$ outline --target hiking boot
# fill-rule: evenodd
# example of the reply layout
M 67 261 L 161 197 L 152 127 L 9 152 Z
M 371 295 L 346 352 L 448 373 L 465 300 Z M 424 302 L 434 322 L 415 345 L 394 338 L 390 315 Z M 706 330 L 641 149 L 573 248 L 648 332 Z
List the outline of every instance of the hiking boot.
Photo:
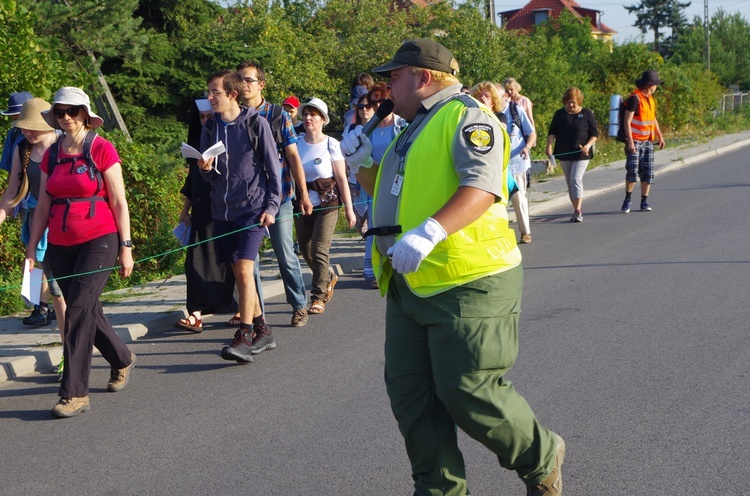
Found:
M 338 280 L 337 276 L 329 266 L 330 279 L 329 282 L 326 286 L 326 293 L 322 300 L 325 304 L 326 303 L 331 300 L 334 290 L 334 288 Z
M 89 396 L 81 397 L 61 398 L 51 411 L 53 416 L 61 418 L 69 418 L 90 410 L 90 405 Z
M 536 485 L 527 487 L 527 496 L 558 496 L 562 494 L 562 480 L 561 467 L 563 463 L 565 454 L 565 442 L 559 435 L 555 435 L 557 440 L 557 445 L 555 463 L 551 472 L 543 481 Z
M 49 312 L 46 307 L 47 306 L 36 305 L 33 310 L 31 314 L 23 319 L 22 324 L 37 327 L 49 325 L 50 321 L 49 316 Z
M 648 212 L 652 211 L 652 209 L 648 203 L 646 202 L 648 201 L 642 201 L 640 205 L 640 208 L 641 212 Z
M 128 384 L 131 373 L 135 366 L 136 359 L 136 355 L 131 352 L 131 364 L 121 369 L 111 369 L 110 379 L 108 383 L 107 390 L 111 392 L 117 392 L 123 390 Z
M 630 199 L 625 199 L 623 202 L 621 209 L 623 213 L 628 213 L 630 212 L 632 203 Z
M 522 234 L 520 240 L 519 239 L 519 244 L 529 244 L 532 242 L 532 238 L 530 234 Z
M 254 331 L 251 343 L 250 351 L 253 356 L 267 350 L 272 350 L 276 348 L 276 344 L 269 327 L 269 326 L 265 325 L 258 325 L 254 326 Z
M 307 308 L 303 306 L 302 308 L 294 310 L 293 316 L 290 324 L 294 327 L 301 327 L 307 324 L 309 318 Z
M 233 360 L 239 362 L 251 363 L 253 361 L 252 356 L 252 343 L 250 339 L 250 333 L 241 329 L 238 329 L 235 334 L 232 343 L 228 346 L 224 347 L 221 352 L 221 357 L 225 360 Z

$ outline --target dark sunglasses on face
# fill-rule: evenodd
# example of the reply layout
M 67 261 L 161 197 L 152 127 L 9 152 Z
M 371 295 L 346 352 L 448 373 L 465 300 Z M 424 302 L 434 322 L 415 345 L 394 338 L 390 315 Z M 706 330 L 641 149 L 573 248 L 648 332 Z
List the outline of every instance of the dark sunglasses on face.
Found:
M 383 98 L 375 100 L 371 100 L 369 104 L 368 105 L 369 107 L 374 108 L 378 107 L 381 104 L 387 100 Z
M 357 109 L 362 110 L 369 107 L 371 105 L 368 103 L 359 103 L 357 104 L 356 105 Z
M 59 108 L 55 108 L 53 111 L 54 116 L 58 119 L 63 119 L 66 114 L 72 118 L 74 118 L 78 116 L 83 106 L 75 106 L 65 109 Z

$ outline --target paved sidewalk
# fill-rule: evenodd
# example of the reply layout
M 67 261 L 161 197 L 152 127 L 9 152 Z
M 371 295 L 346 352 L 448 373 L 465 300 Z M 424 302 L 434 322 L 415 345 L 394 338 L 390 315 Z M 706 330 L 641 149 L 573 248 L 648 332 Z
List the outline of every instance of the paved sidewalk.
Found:
M 105 304 L 105 311 L 120 336 L 127 342 L 131 342 L 149 333 L 169 328 L 180 318 L 188 316 L 184 306 L 185 292 L 185 279 L 183 275 L 172 277 L 164 281 L 156 281 L 140 287 L 109 293 L 107 299 L 114 302 Z M 22 324 L 20 316 L 0 317 L 0 385 L 5 381 L 35 373 L 51 373 L 63 355 L 58 331 L 52 327 L 31 328 Z M 720 154 L 750 145 L 750 131 L 719 137 L 705 143 L 689 145 L 657 151 L 655 158 L 657 179 L 667 173 Z M 563 176 L 533 179 L 530 191 L 530 213 L 533 218 L 554 209 L 570 205 Z M 623 189 L 625 159 L 587 171 L 584 178 L 585 194 L 587 198 L 615 189 Z M 331 251 L 331 263 L 339 275 L 361 270 L 364 245 L 359 237 L 335 237 Z M 272 252 L 266 252 L 262 258 L 261 263 L 264 297 L 271 298 L 283 294 L 283 288 Z M 311 273 L 302 261 L 306 286 L 310 285 Z

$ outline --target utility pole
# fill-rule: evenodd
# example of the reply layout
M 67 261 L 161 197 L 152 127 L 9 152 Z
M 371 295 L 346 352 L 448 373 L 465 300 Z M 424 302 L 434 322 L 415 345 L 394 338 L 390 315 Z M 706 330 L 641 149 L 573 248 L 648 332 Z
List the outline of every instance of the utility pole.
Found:
M 487 17 L 493 24 L 497 26 L 498 25 L 496 17 L 495 8 L 495 1 L 493 0 L 486 0 L 485 4 L 486 8 L 486 13 Z
M 704 22 L 705 44 L 705 52 L 706 70 L 710 73 L 710 34 L 709 11 L 708 0 L 704 0 Z

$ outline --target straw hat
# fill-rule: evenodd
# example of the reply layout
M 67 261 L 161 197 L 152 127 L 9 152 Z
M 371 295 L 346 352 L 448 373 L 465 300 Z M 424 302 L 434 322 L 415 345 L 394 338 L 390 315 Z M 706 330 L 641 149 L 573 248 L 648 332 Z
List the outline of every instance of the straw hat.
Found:
M 49 110 L 51 106 L 48 102 L 40 98 L 33 98 L 26 101 L 22 104 L 19 118 L 13 123 L 14 127 L 26 130 L 37 131 L 55 131 L 48 124 L 42 116 L 42 112 Z
M 318 98 L 312 98 L 308 103 L 302 104 L 299 108 L 299 113 L 303 114 L 304 110 L 307 106 L 314 108 L 319 111 L 323 115 L 324 119 L 324 125 L 329 124 L 330 120 L 328 113 L 328 107 L 325 102 Z
M 47 111 L 43 112 L 42 115 L 47 123 L 55 129 L 61 129 L 53 113 L 55 108 L 59 104 L 78 106 L 82 106 L 86 108 L 88 115 L 89 125 L 91 129 L 95 129 L 101 126 L 104 122 L 102 118 L 92 112 L 88 95 L 82 89 L 74 87 L 62 87 L 55 94 L 51 108 Z

